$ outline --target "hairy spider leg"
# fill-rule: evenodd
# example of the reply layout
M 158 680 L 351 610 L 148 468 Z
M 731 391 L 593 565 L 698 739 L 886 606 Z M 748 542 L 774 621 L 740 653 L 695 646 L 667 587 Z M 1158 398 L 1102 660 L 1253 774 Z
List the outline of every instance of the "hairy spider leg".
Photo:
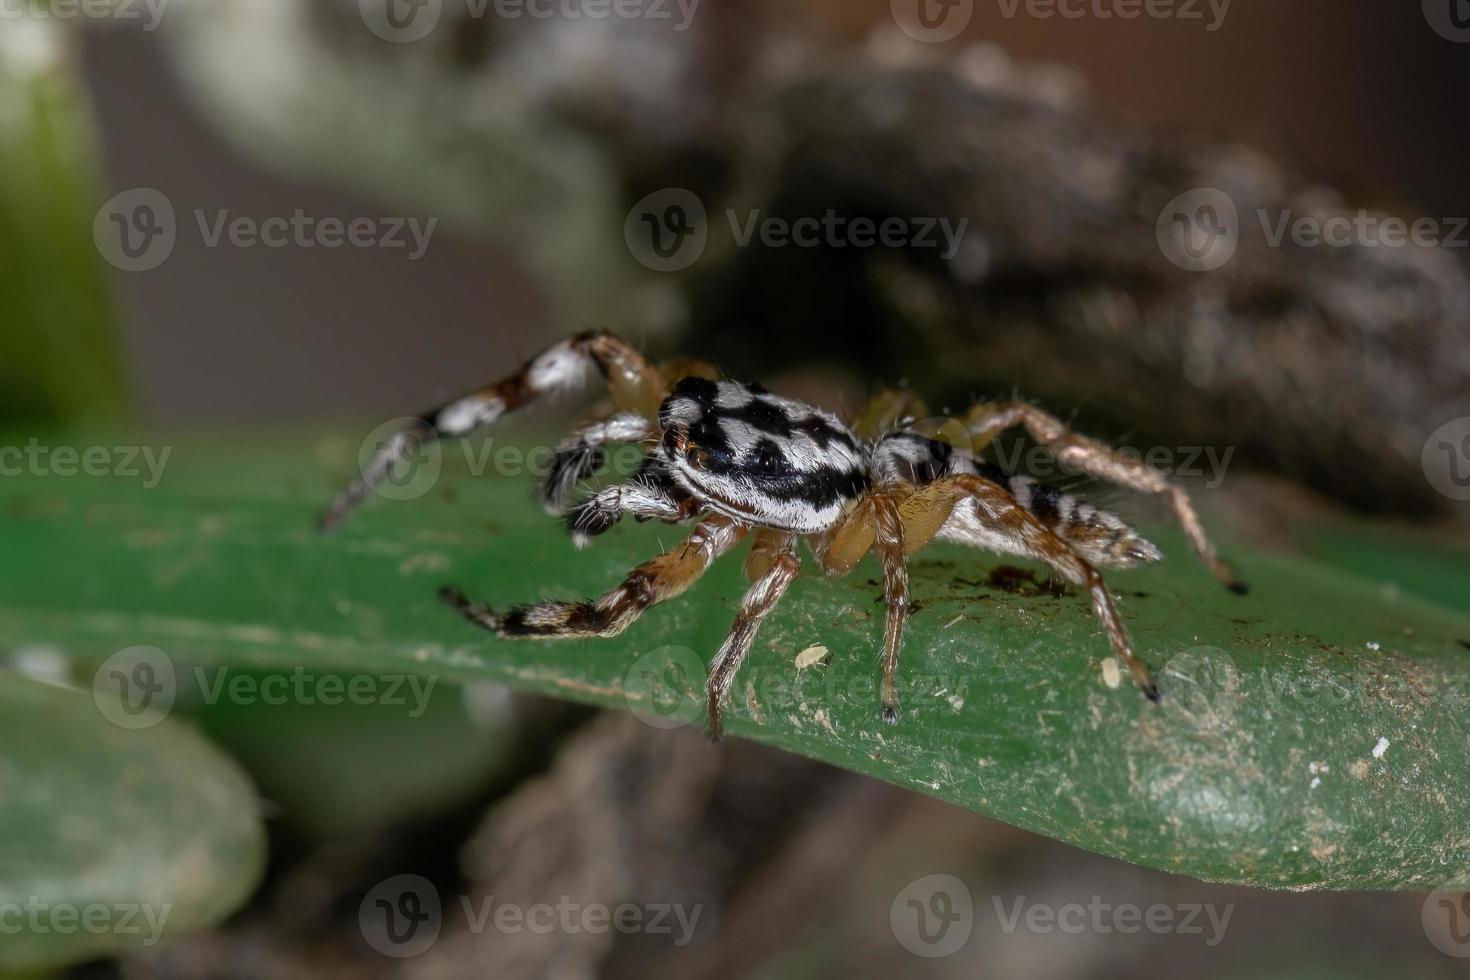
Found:
M 425 414 L 385 443 L 353 482 L 338 496 L 318 524 L 322 532 L 334 531 L 392 471 L 393 467 L 426 441 L 465 436 L 495 423 L 505 414 L 527 406 L 535 400 L 577 387 L 586 375 L 588 366 L 595 366 L 606 381 L 617 409 L 654 419 L 666 389 L 662 375 L 626 342 L 608 331 L 589 331 L 554 344 L 506 378 Z
M 975 405 L 965 421 L 972 435 L 974 452 L 981 452 L 1004 430 L 1020 425 L 1039 443 L 1046 446 L 1058 461 L 1096 477 L 1145 494 L 1166 496 L 1195 553 L 1215 577 L 1236 593 L 1244 594 L 1248 589 L 1227 563 L 1220 558 L 1209 539 L 1186 491 L 1143 461 L 1125 456 L 1105 444 L 1072 432 L 1060 420 L 1036 407 L 1021 401 Z
M 717 558 L 729 551 L 746 535 L 748 529 L 717 514 L 698 524 L 682 544 L 636 567 L 617 588 L 597 599 L 574 602 L 554 601 L 518 606 L 498 614 L 481 604 L 469 601 L 461 590 L 451 586 L 440 591 L 441 598 L 470 621 L 504 637 L 554 639 L 582 637 L 609 637 L 619 635 L 655 604 L 674 598 L 691 588 Z
M 573 432 L 556 450 L 541 485 L 539 499 L 547 513 L 558 517 L 566 512 L 567 503 L 579 482 L 591 476 L 605 461 L 605 446 L 649 441 L 656 437 L 659 431 L 656 422 L 636 412 L 621 412 L 604 419 L 586 423 Z
M 895 486 L 874 493 L 848 512 L 840 522 L 824 534 L 811 537 L 811 542 L 820 566 L 830 575 L 846 575 L 869 550 L 877 551 L 884 574 L 885 626 L 881 657 L 882 681 L 880 700 L 881 716 L 886 723 L 897 723 L 899 707 L 896 676 L 906 626 L 911 607 L 907 559 L 914 549 L 907 548 L 900 502 L 913 491 L 911 487 Z
M 1103 627 L 1115 655 L 1128 667 L 1140 689 L 1152 700 L 1158 701 L 1158 690 L 1147 665 L 1134 653 L 1132 641 L 1112 596 L 1099 572 L 1076 550 L 1024 508 L 1001 485 L 974 474 L 957 474 L 941 478 L 915 492 L 899 505 L 904 524 L 905 546 L 910 555 L 927 544 L 945 525 L 957 507 L 973 498 L 989 531 L 984 547 L 1043 561 L 1069 581 L 1087 591 L 1095 615 Z
M 752 548 L 753 556 L 746 567 L 760 570 L 742 600 L 740 609 L 730 631 L 710 666 L 707 684 L 708 735 L 713 740 L 719 740 L 723 733 L 723 712 L 735 674 L 752 646 L 762 621 L 774 609 L 797 575 L 800 565 L 796 550 L 796 536 L 785 532 L 759 534 Z

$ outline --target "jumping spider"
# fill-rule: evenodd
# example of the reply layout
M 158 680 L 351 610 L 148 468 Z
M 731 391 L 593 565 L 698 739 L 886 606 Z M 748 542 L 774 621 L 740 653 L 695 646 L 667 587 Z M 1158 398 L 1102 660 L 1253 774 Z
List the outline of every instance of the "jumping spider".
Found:
M 962 420 L 972 447 L 968 452 L 913 430 L 912 419 L 923 414 L 916 397 L 904 392 L 881 393 L 849 426 L 830 413 L 726 378 L 706 363 L 689 361 L 655 367 L 614 334 L 596 330 L 555 344 L 509 377 L 426 415 L 383 447 L 322 519 L 322 529 L 333 530 L 419 440 L 464 436 L 541 397 L 574 387 L 594 365 L 607 382 L 617 412 L 583 425 L 558 448 L 539 494 L 548 512 L 563 516 L 578 547 L 613 527 L 625 515 L 672 524 L 702 518 L 682 544 L 634 569 L 622 584 L 597 600 L 520 605 L 498 614 L 446 586 L 440 597 L 465 617 L 502 637 L 564 638 L 619 635 L 652 605 L 679 595 L 748 534 L 754 541 L 745 568 L 751 583 L 731 631 L 710 666 L 707 684 L 709 732 L 717 738 L 731 683 L 760 626 L 798 574 L 798 541 L 805 539 L 820 566 L 829 574 L 846 574 L 872 549 L 881 559 L 887 612 L 882 654 L 881 718 L 891 724 L 899 718 L 895 675 L 910 602 L 906 560 L 936 538 L 1043 561 L 1086 593 L 1115 653 L 1150 700 L 1160 696 L 1148 668 L 1135 654 L 1126 628 L 1096 567 L 1125 568 L 1161 559 L 1160 551 L 1120 519 L 1025 477 L 1011 475 L 976 457 L 999 433 L 1018 424 L 1066 465 L 1133 490 L 1166 496 L 1198 556 L 1230 589 L 1245 590 L 1211 546 L 1185 492 L 1149 466 L 1068 430 L 1059 420 L 1021 401 L 979 404 Z M 628 482 L 607 487 L 568 508 L 575 486 L 602 465 L 605 445 L 639 443 L 647 450 L 642 466 Z

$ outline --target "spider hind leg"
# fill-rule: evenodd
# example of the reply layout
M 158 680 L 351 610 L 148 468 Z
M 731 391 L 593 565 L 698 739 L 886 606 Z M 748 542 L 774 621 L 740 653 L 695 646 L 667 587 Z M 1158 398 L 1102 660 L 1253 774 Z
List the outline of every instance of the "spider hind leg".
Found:
M 1209 539 L 1186 491 L 1157 470 L 1140 460 L 1123 454 L 1100 442 L 1074 433 L 1057 418 L 1025 401 L 980 404 L 969 412 L 966 422 L 975 452 L 982 450 L 1003 431 L 1021 425 L 1033 439 L 1045 446 L 1059 462 L 1075 467 L 1090 475 L 1141 493 L 1166 497 L 1176 518 L 1196 554 L 1216 578 L 1232 592 L 1246 594 L 1247 586 L 1218 554 Z
M 977 474 L 962 473 L 941 478 L 915 492 L 899 506 L 904 522 L 905 548 L 910 555 L 944 532 L 942 536 L 1002 553 L 1042 560 L 1068 581 L 1087 591 L 1093 612 L 1107 636 L 1112 652 L 1129 670 L 1139 688 L 1152 701 L 1159 701 L 1159 690 L 1147 665 L 1135 654 L 1132 641 L 1111 594 L 1096 568 L 1074 547 L 1021 505 L 1004 487 Z M 971 539 L 951 534 L 949 522 L 956 509 L 972 499 L 978 521 L 985 531 L 984 537 Z

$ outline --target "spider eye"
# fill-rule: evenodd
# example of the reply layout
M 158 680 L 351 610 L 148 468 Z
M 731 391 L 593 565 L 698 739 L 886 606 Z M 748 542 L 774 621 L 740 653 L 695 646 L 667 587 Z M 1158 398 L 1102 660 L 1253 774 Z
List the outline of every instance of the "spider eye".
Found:
M 777 447 L 766 442 L 757 446 L 750 457 L 749 464 L 752 470 L 758 474 L 767 476 L 779 474 L 785 472 L 788 468 L 785 458 Z
M 719 472 L 729 469 L 733 464 L 733 458 L 729 452 L 719 447 L 690 444 L 686 454 L 687 459 L 690 465 L 697 469 L 713 472 Z

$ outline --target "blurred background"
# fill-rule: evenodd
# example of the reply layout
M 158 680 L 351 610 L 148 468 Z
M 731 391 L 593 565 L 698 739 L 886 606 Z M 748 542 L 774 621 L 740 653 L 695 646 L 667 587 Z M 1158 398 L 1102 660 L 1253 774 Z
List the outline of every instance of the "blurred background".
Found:
M 1364 514 L 1447 537 L 1464 536 L 1466 515 L 1434 488 L 1456 464 L 1424 455 L 1428 435 L 1465 413 L 1470 384 L 1466 90 L 1470 80 L 1470 30 L 1455 3 L 1177 2 L 1132 19 L 1125 1 L 647 0 L 634 16 L 590 16 L 595 0 L 509 6 L 452 0 L 116 0 L 90 16 L 8 12 L 0 20 L 0 128 L 9 177 L 0 202 L 0 412 L 9 424 L 122 423 L 161 432 L 371 424 L 433 405 L 503 374 L 556 338 L 593 324 L 612 327 L 661 357 L 684 351 L 841 409 L 904 379 L 943 409 L 1016 389 L 1106 439 L 1237 447 L 1240 470 L 1208 505 L 1236 533 L 1273 541 L 1300 512 Z M 1109 977 L 1187 971 L 1206 977 L 1461 976 L 1470 970 L 1425 938 L 1422 895 L 1293 895 L 1205 884 L 1124 865 L 759 745 L 706 746 L 700 737 L 484 687 L 437 698 L 426 721 L 360 709 L 271 713 L 217 709 L 202 722 L 249 770 L 272 808 L 271 871 L 252 903 L 218 931 L 148 954 L 78 969 L 85 976 L 880 976 Z M 354 912 L 364 890 L 409 867 L 441 887 L 555 902 L 676 901 L 705 911 L 686 946 L 656 936 L 446 932 L 426 955 L 400 961 L 364 943 Z M 1012 908 L 1086 905 L 1199 908 L 1197 932 L 1006 928 Z M 1273 244 L 1261 215 L 1324 221 L 1363 210 L 1437 229 L 1408 246 Z M 826 215 L 907 221 L 901 246 L 741 244 L 739 224 Z M 972 935 L 955 951 L 903 934 L 892 915 L 915 882 L 936 915 L 934 874 L 954 876 L 973 902 Z M 314 223 L 276 246 L 251 237 L 300 215 Z M 363 244 L 323 245 L 322 221 L 362 228 Z M 924 220 L 960 231 L 934 248 L 911 237 Z M 413 759 L 406 783 L 385 791 L 378 765 Z M 1189 195 L 1217 192 L 1237 211 L 1232 224 Z

